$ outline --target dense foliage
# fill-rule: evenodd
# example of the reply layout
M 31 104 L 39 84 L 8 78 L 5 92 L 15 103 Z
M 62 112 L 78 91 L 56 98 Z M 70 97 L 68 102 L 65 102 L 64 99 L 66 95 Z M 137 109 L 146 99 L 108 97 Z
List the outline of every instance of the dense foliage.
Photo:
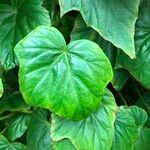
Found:
M 150 150 L 150 48 L 150 0 L 144 0 L 77 0 L 0 0 L 0 150 L 49 150 L 51 149 L 58 150 Z

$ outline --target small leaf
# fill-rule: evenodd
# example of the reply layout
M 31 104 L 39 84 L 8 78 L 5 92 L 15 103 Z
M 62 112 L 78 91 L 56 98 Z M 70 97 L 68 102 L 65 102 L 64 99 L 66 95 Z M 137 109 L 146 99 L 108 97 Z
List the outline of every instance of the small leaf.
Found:
M 9 120 L 8 124 L 9 122 L 8 127 L 8 132 L 7 132 L 9 137 L 11 140 L 12 141 L 13 141 L 17 138 L 21 137 L 25 132 L 27 130 L 30 119 L 30 115 L 28 114 L 18 114 L 14 116 Z
M 147 114 L 145 110 L 139 107 L 135 106 L 131 106 L 130 108 L 129 106 L 129 113 L 131 114 L 134 119 L 137 126 L 138 127 L 140 128 L 144 126 L 148 118 Z
M 132 116 L 134 119 L 138 129 L 138 138 L 137 138 L 135 142 L 134 140 L 134 150 L 149 150 L 150 148 L 149 140 L 150 138 L 150 129 L 149 129 L 145 127 L 142 126 L 144 126 L 146 122 L 148 117 L 146 112 L 145 110 L 140 108 L 136 106 L 131 106 L 133 107 L 129 107 L 129 112 Z
M 11 0 L 11 4 L 0 4 L 0 21 L 1 19 L 0 28 L 0 61 L 4 68 L 6 69 L 10 69 L 14 67 L 18 62 L 15 54 L 13 49 L 14 47 L 17 43 L 20 40 L 32 30 L 38 26 L 41 25 L 49 25 L 50 23 L 49 14 L 48 16 L 48 11 L 41 6 L 41 0 L 27 0 L 29 1 L 21 0 Z
M 63 117 L 74 120 L 78 120 L 82 119 L 86 117 L 98 107 L 101 100 L 103 96 L 105 87 L 112 78 L 112 69 L 109 61 L 103 52 L 96 43 L 86 40 L 79 40 L 72 42 L 66 46 L 65 40 L 60 32 L 56 28 L 44 26 L 40 26 L 34 30 L 25 38 L 18 43 L 15 49 L 17 55 L 19 59 L 20 66 L 19 71 L 20 85 L 20 89 L 27 103 L 30 105 L 47 108 Z
M 46 113 L 42 110 L 40 110 L 34 113 L 33 114 L 30 120 L 30 121 L 27 133 L 27 141 L 28 149 L 31 150 L 35 150 L 33 149 L 39 150 L 43 150 L 44 147 L 45 150 L 49 150 L 51 149 L 50 136 L 50 124 L 47 120 Z
M 118 111 L 117 114 L 115 122 L 115 130 L 113 142 L 112 147 L 111 149 L 114 150 L 132 150 L 133 148 L 133 143 L 137 137 L 138 132 L 137 127 L 135 123 L 135 121 L 131 114 L 129 113 L 128 109 L 125 109 L 121 107 Z
M 79 10 L 82 15 L 86 23 L 97 31 L 98 31 L 101 36 L 105 39 L 113 43 L 116 47 L 120 48 L 128 55 L 132 58 L 135 58 L 134 37 L 134 29 L 136 20 L 138 16 L 138 9 L 140 0 L 124 1 L 117 0 L 114 2 L 115 1 L 91 0 L 70 0 L 70 1 L 66 3 L 66 0 L 59 0 L 61 11 L 61 16 L 63 15 L 69 11 L 74 10 Z
M 107 89 L 101 103 L 98 109 L 92 114 L 87 118 L 78 122 L 66 120 L 58 116 L 53 114 L 52 119 L 51 136 L 53 141 L 59 141 L 65 138 L 70 139 L 72 143 L 76 146 L 78 150 L 88 149 L 91 150 L 97 150 L 101 149 L 110 150 L 110 148 L 112 144 L 112 140 L 114 132 L 114 127 L 115 113 L 117 108 L 113 95 Z
M 2 135 L 0 135 L 0 150 L 27 150 L 27 147 L 26 146 L 22 144 L 17 142 L 11 143 Z

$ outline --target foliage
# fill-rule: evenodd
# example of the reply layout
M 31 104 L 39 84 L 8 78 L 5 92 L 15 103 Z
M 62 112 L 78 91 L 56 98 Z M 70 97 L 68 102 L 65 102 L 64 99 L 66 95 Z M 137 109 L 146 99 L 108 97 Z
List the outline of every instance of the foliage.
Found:
M 115 1 L 91 0 L 0 0 L 0 150 L 68 150 L 150 150 L 150 91 L 150 4 L 149 0 L 135 0 L 129 1 L 117 0 Z

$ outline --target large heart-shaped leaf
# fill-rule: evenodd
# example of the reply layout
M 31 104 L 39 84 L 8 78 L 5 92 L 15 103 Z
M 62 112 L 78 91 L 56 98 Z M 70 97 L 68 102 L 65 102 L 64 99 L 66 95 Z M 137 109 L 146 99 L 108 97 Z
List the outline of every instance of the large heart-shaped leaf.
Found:
M 58 141 L 63 139 L 66 138 L 70 139 L 72 143 L 76 146 L 78 150 L 88 149 L 91 150 L 98 150 L 102 149 L 109 150 L 112 144 L 112 142 L 114 131 L 115 111 L 116 113 L 117 108 L 113 95 L 107 89 L 103 98 L 102 102 L 97 110 L 87 118 L 78 122 L 66 120 L 56 115 L 53 115 L 52 120 L 51 134 L 53 141 Z
M 86 117 L 98 107 L 104 93 L 104 90 L 107 84 L 112 78 L 112 69 L 109 61 L 103 52 L 98 45 L 90 41 L 86 40 L 80 40 L 72 42 L 67 46 L 63 37 L 60 32 L 56 29 L 52 27 L 40 26 L 32 32 L 24 39 L 17 45 L 15 49 L 19 59 L 20 65 L 19 75 L 20 79 L 20 88 L 27 103 L 30 105 L 47 108 L 56 113 L 66 118 L 75 120 L 79 120 Z
M 17 60 L 15 54 L 13 50 L 14 47 L 20 39 L 22 39 L 28 33 L 35 28 L 40 25 L 49 25 L 50 23 L 49 14 L 48 16 L 48 11 L 42 7 L 42 1 L 40 0 L 11 0 L 11 4 L 10 5 L 6 4 L 0 4 L 0 52 L 0 61 L 4 67 L 6 69 L 10 69 L 16 66 Z
M 118 67 L 123 67 L 130 71 L 133 76 L 142 84 L 147 88 L 150 88 L 150 66 L 149 68 L 150 62 L 150 25 L 150 7 L 144 7 L 146 8 L 142 8 L 140 17 L 136 25 L 136 36 L 135 34 L 136 48 L 137 58 L 132 60 L 122 53 L 119 53 L 117 59 Z
M 140 0 L 125 1 L 121 0 L 108 0 L 110 1 L 102 0 L 71 0 L 66 2 L 66 0 L 59 0 L 60 5 L 61 9 L 61 15 L 62 15 L 71 10 L 79 10 L 87 24 L 92 27 L 99 32 L 99 34 L 107 40 L 111 42 L 115 45 L 120 48 L 133 59 L 135 57 L 134 38 L 134 30 L 135 22 L 138 16 L 138 8 Z

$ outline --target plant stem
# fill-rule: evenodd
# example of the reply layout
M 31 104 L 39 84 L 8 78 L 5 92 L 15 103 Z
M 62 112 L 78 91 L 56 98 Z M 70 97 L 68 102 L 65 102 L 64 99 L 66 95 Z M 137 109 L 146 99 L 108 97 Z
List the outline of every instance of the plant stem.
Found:
M 14 115 L 16 114 L 14 113 L 10 113 L 12 114 L 9 114 L 5 116 L 0 118 L 0 121 L 4 120 L 13 116 Z
M 6 131 L 8 127 L 5 127 L 0 133 L 1 134 L 2 134 Z
M 124 105 L 125 104 L 127 106 L 128 106 L 126 101 L 122 95 L 121 92 L 118 92 L 119 96 L 121 99 Z

